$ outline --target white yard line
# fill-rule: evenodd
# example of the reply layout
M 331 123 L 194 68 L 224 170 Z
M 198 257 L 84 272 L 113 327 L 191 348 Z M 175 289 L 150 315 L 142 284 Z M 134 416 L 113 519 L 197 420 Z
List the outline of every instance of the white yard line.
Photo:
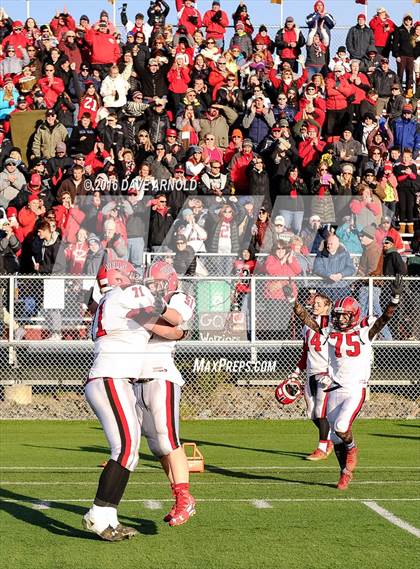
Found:
M 67 482 L 53 481 L 49 482 L 39 481 L 0 481 L 0 484 L 6 486 L 80 486 L 97 485 L 97 480 L 78 482 Z M 303 482 L 295 481 L 264 481 L 259 480 L 255 481 L 224 481 L 223 486 L 232 485 L 246 485 L 274 485 L 302 485 Z M 387 481 L 374 480 L 370 481 L 353 481 L 351 485 L 379 485 L 420 484 L 420 480 L 395 480 Z M 168 481 L 156 482 L 140 482 L 130 481 L 129 486 L 168 486 Z M 193 486 L 220 486 L 220 481 L 216 482 L 199 482 L 194 481 Z M 331 480 L 327 480 L 323 479 L 323 483 L 335 483 L 337 479 Z
M 337 470 L 337 467 L 307 466 L 237 466 L 222 465 L 218 466 L 206 466 L 206 471 L 210 472 L 222 470 L 237 470 L 239 471 L 266 470 Z M 82 472 L 89 471 L 99 471 L 100 465 L 93 467 L 67 466 L 0 466 L 0 471 L 42 471 L 46 470 L 57 471 L 78 471 Z M 415 471 L 420 470 L 420 466 L 401 466 L 389 465 L 385 466 L 358 466 L 358 471 L 363 470 L 411 470 Z M 140 467 L 136 468 L 136 472 L 150 472 L 160 468 L 157 462 L 155 467 Z
M 418 538 L 420 538 L 420 530 L 412 525 L 391 513 L 391 512 L 380 506 L 373 500 L 369 500 L 362 503 L 389 522 L 406 531 Z
M 415 502 L 420 501 L 420 498 L 266 498 L 267 502 L 285 503 L 304 502 L 349 502 L 362 503 L 375 501 L 390 502 Z M 46 503 L 50 504 L 55 503 L 91 503 L 92 497 L 83 499 L 82 498 L 74 499 L 69 499 L 65 498 L 59 499 L 31 500 L 26 500 L 4 499 L 3 503 L 27 503 L 31 504 L 42 503 Z M 196 499 L 196 502 L 205 503 L 252 503 L 259 499 L 255 498 L 241 499 L 206 498 L 204 499 Z M 130 503 L 150 503 L 151 499 L 122 499 L 121 502 Z M 173 502 L 173 498 L 168 499 L 162 499 L 158 502 Z
M 268 501 L 264 500 L 252 500 L 251 503 L 258 509 L 271 509 L 272 507 L 272 506 Z
M 163 505 L 162 505 L 161 501 L 153 500 L 146 500 L 144 503 L 145 508 L 152 510 L 158 510 L 162 509 Z

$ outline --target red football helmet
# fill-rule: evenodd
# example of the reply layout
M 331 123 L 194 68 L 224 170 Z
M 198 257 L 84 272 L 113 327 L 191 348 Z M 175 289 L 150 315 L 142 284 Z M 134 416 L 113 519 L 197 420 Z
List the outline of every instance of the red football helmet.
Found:
M 100 266 L 97 275 L 97 280 L 101 293 L 106 292 L 116 286 L 130 286 L 135 280 L 134 276 L 136 273 L 134 266 L 129 262 L 122 260 L 114 260 Z
M 275 391 L 275 396 L 278 402 L 283 405 L 288 405 L 294 403 L 298 398 L 302 396 L 302 388 L 301 384 L 297 379 L 289 378 L 279 383 Z
M 146 286 L 150 287 L 151 283 L 155 290 L 151 292 L 162 292 L 165 294 L 176 291 L 178 287 L 178 278 L 176 272 L 171 264 L 167 263 L 164 261 L 157 261 L 152 263 L 148 269 L 145 281 Z
M 332 312 L 332 316 L 333 324 L 335 328 L 341 331 L 353 328 L 359 323 L 361 313 L 361 309 L 359 303 L 352 297 L 348 296 L 344 298 L 335 302 L 333 311 Z M 342 315 L 345 314 L 349 316 L 348 322 L 344 322 L 340 321 L 340 315 Z

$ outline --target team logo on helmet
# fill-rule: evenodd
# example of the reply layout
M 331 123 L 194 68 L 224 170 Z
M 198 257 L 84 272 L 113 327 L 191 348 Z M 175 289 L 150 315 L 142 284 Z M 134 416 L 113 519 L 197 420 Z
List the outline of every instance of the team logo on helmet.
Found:
M 333 324 L 335 328 L 341 331 L 353 328 L 359 323 L 361 312 L 360 304 L 352 297 L 348 296 L 335 302 L 334 308 L 332 314 Z M 347 315 L 347 319 L 340 318 L 343 315 Z
M 302 396 L 302 387 L 299 381 L 295 379 L 289 378 L 282 381 L 277 387 L 275 391 L 275 396 L 278 402 L 283 405 L 288 405 L 293 403 Z
M 162 292 L 165 294 L 176 291 L 178 287 L 178 278 L 176 272 L 172 266 L 172 265 L 163 261 L 155 261 L 148 269 L 145 282 L 146 286 L 156 289 L 152 292 Z

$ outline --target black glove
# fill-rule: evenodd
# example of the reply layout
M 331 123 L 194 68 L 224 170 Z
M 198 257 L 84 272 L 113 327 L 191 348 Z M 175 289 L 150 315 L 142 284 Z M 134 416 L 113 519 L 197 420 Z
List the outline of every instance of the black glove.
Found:
M 194 15 L 193 15 L 188 18 L 188 19 L 193 25 L 197 25 L 198 23 L 198 17 Z
M 294 291 L 293 293 L 292 282 L 290 278 L 289 279 L 288 284 L 284 285 L 283 286 L 283 293 L 288 302 L 293 303 L 295 302 Z
M 163 296 L 164 295 L 157 294 L 153 297 L 155 298 L 154 306 L 154 310 L 156 314 L 160 316 L 164 314 L 167 309 L 167 304 Z
M 403 275 L 399 274 L 398 273 L 395 277 L 394 281 L 391 285 L 391 303 L 396 305 L 399 304 L 403 288 Z

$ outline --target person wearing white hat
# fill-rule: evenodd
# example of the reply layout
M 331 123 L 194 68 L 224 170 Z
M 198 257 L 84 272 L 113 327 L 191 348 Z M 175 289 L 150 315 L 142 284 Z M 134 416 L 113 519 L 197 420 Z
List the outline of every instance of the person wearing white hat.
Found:
M 375 16 L 370 20 L 369 25 L 372 30 L 373 30 L 375 46 L 379 55 L 388 58 L 391 49 L 392 35 L 396 27 L 394 22 L 389 17 L 388 13 L 384 7 L 379 7 Z

